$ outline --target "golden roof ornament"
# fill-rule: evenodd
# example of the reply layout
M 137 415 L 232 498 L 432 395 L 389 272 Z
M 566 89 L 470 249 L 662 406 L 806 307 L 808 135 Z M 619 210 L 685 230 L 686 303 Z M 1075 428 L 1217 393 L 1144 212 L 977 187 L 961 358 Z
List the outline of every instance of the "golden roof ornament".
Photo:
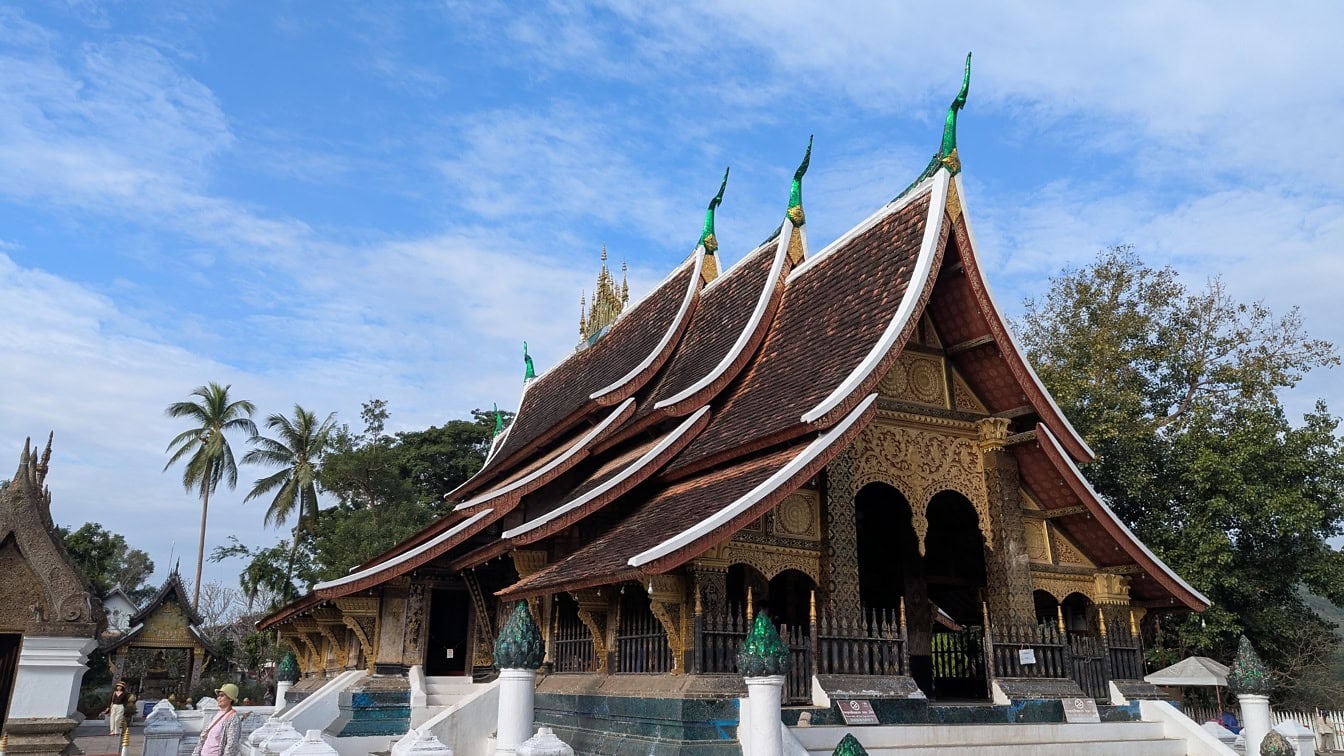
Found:
M 607 264 L 608 251 L 604 244 L 601 253 L 602 264 L 598 275 L 590 306 L 585 312 L 581 312 L 579 328 L 581 339 L 586 342 L 591 342 L 620 315 L 628 301 L 629 293 L 626 263 L 622 263 L 622 281 L 618 288 Z M 581 298 L 581 311 L 585 304 L 585 300 Z

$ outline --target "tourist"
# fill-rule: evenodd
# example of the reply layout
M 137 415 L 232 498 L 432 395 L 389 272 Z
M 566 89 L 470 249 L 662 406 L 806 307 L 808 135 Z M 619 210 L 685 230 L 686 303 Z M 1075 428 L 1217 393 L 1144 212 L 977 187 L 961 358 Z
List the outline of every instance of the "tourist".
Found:
M 115 685 L 108 708 L 104 712 L 107 718 L 109 734 L 114 736 L 119 734 L 125 725 L 127 714 L 133 701 L 133 697 L 128 691 L 125 682 L 119 680 Z
M 233 706 L 239 695 L 238 686 L 232 683 L 224 683 L 215 692 L 220 711 L 201 734 L 191 756 L 239 756 L 241 741 L 241 720 Z
M 1224 709 L 1220 718 L 1222 726 L 1235 734 L 1239 734 L 1242 730 L 1235 714 L 1230 709 Z

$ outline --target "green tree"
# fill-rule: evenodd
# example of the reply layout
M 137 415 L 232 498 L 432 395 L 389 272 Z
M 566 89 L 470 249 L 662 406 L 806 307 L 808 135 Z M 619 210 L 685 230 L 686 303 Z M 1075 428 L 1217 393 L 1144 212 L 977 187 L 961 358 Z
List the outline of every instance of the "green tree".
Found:
M 310 531 L 319 511 L 317 484 L 320 458 L 329 445 L 335 426 L 333 412 L 319 423 L 316 414 L 296 404 L 292 419 L 279 414 L 269 415 L 264 426 L 276 433 L 275 439 L 257 435 L 251 441 L 256 447 L 243 456 L 242 463 L 281 469 L 256 481 L 244 502 L 275 492 L 264 518 L 265 525 L 282 526 L 292 514 L 296 516 L 293 537 L 296 546 L 304 533 Z
M 104 597 L 119 585 L 135 601 L 139 602 L 153 594 L 154 588 L 145 584 L 154 571 L 154 563 L 145 551 L 129 547 L 123 536 L 106 530 L 99 523 L 86 523 L 74 531 L 60 526 L 56 529 L 74 563 L 88 579 L 96 594 Z
M 1344 449 L 1337 435 L 1338 422 L 1321 402 L 1297 426 L 1289 422 L 1279 396 L 1310 370 L 1340 363 L 1330 343 L 1307 337 L 1297 309 L 1277 317 L 1261 303 L 1237 303 L 1216 277 L 1199 290 L 1188 290 L 1174 270 L 1146 267 L 1130 248 L 1105 250 L 1087 267 L 1062 271 L 1042 299 L 1027 300 L 1020 331 L 1030 359 L 1062 408 L 1098 455 L 1086 472 L 1095 487 L 1147 545 L 1211 599 L 1213 606 L 1203 615 L 1163 621 L 1161 643 L 1175 652 L 1198 652 L 1229 659 L 1243 630 L 1280 669 L 1291 665 L 1285 651 L 1306 637 L 1320 639 L 1322 620 L 1301 598 L 1299 586 L 1344 605 L 1344 557 L 1326 542 L 1340 533 L 1344 509 Z
M 257 435 L 256 425 L 250 418 L 256 412 L 253 403 L 246 400 L 232 400 L 228 393 L 231 386 L 212 383 L 194 389 L 191 395 L 199 400 L 172 403 L 164 412 L 168 417 L 189 419 L 194 426 L 172 438 L 166 450 L 172 454 L 165 466 L 165 471 L 183 457 L 188 457 L 183 473 L 182 483 L 187 491 L 198 490 L 202 503 L 202 509 L 193 605 L 198 605 L 203 564 L 209 497 L 222 480 L 232 489 L 237 484 L 237 465 L 227 437 L 227 432 L 243 432 L 250 438 Z

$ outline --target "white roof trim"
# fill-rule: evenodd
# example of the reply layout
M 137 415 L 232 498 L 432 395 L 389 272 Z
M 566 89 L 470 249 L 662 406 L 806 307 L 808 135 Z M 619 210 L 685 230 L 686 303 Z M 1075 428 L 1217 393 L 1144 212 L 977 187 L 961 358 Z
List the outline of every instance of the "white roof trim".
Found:
M 519 416 L 516 412 L 513 420 L 505 431 L 491 440 L 491 444 L 481 468 L 472 476 L 454 489 L 443 496 L 443 500 L 451 500 L 456 492 L 473 480 L 488 470 L 497 453 L 503 446 L 509 434 L 513 429 L 518 420 Z M 535 380 L 525 381 L 517 406 L 520 413 L 528 390 Z
M 636 366 L 624 376 L 611 384 L 591 394 L 588 398 L 594 400 L 620 388 L 649 367 L 666 348 L 686 316 L 700 283 L 700 272 L 703 265 L 704 251 L 701 245 L 695 254 L 694 264 L 689 281 L 687 290 L 677 314 L 657 346 Z
M 690 528 L 655 546 L 630 558 L 627 563 L 633 567 L 638 567 L 668 555 L 691 544 L 721 527 L 748 510 L 775 490 L 786 481 L 802 470 L 850 428 L 876 400 L 877 393 L 870 395 L 839 423 L 822 433 L 796 456 L 768 478 L 746 494 Z
M 494 509 L 486 509 L 475 514 L 436 537 L 412 549 L 389 560 L 366 568 L 337 579 L 320 583 L 313 586 L 312 591 L 325 590 L 342 586 L 400 565 L 441 544 L 477 522 L 492 512 Z
M 897 311 L 881 336 L 858 366 L 820 403 L 801 416 L 801 421 L 807 423 L 814 422 L 835 408 L 862 383 L 891 349 L 919 302 L 921 294 L 928 280 L 936 253 L 936 246 L 940 237 L 949 177 L 945 168 L 935 174 L 924 235 L 911 279 Z
M 727 268 L 721 269 L 720 275 L 713 280 L 707 283 L 701 290 L 702 296 L 730 275 L 748 259 L 757 252 L 775 242 L 774 238 L 754 248 Z M 721 258 L 717 251 L 714 256 Z
M 995 298 L 987 276 L 982 272 L 980 278 L 989 299 L 1013 347 L 1016 351 L 1036 387 L 1046 399 L 1052 409 L 1074 441 L 1082 447 L 1090 457 L 1095 458 L 1095 453 L 1072 425 L 1065 414 L 1060 409 L 1051 395 L 1037 375 L 1016 338 L 1008 321 L 1003 315 L 1003 311 Z M 955 178 L 956 188 L 962 207 L 962 214 L 971 248 L 962 253 L 974 255 L 977 244 L 961 178 L 959 173 Z
M 569 459 L 585 447 L 617 419 L 628 408 L 634 404 L 634 398 L 626 400 L 619 405 L 601 422 L 595 426 L 578 441 L 570 446 L 565 452 L 531 473 L 501 488 L 490 491 L 458 505 L 455 509 L 465 509 L 488 501 L 527 485 Z
M 606 482 L 583 495 L 541 516 L 503 533 L 502 538 L 513 538 L 536 529 L 590 502 L 620 484 L 664 452 L 693 426 L 702 417 L 710 410 L 705 406 L 691 415 L 653 447 L 627 466 L 618 474 Z
M 690 386 L 674 395 L 656 403 L 653 408 L 658 409 L 675 404 L 692 396 L 716 381 L 742 353 L 764 317 L 771 299 L 770 295 L 775 286 L 787 255 L 787 242 L 778 246 L 762 293 L 758 297 L 758 301 L 750 319 L 729 351 L 713 369 Z
M 1113 511 L 1105 498 L 1096 492 L 1054 435 L 1045 424 L 1041 423 L 1039 427 L 1071 471 L 1084 486 L 1090 495 L 1095 498 L 1111 521 L 1120 527 L 1133 543 L 1149 558 L 1182 587 L 1207 605 L 1211 605 L 1210 600 L 1190 585 L 1151 551 L 1144 543 L 1135 536 L 1129 528 Z
M 799 275 L 860 234 L 868 230 L 888 215 L 903 208 L 923 195 L 928 186 L 932 186 L 933 179 L 931 178 L 883 206 L 867 218 L 825 247 L 815 255 L 806 259 L 791 272 L 786 282 L 791 282 Z

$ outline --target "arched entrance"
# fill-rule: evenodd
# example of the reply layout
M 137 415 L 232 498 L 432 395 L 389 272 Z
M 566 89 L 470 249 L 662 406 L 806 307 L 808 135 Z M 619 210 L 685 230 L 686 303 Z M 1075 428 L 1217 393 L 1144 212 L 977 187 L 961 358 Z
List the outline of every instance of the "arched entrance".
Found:
M 904 608 L 905 624 L 904 633 L 909 665 L 908 672 L 927 696 L 933 693 L 933 670 L 931 644 L 933 614 L 929 603 L 924 560 L 920 553 L 910 505 L 900 491 L 887 483 L 875 482 L 861 488 L 855 499 L 855 509 L 860 596 L 865 615 L 900 617 Z
M 933 660 L 933 678 L 931 696 L 939 699 L 958 698 L 981 699 L 989 697 L 984 646 L 985 541 L 979 527 L 979 518 L 972 504 L 958 492 L 944 491 L 935 495 L 928 505 L 927 514 L 929 526 L 925 547 L 924 565 L 929 604 L 936 615 L 930 644 Z

